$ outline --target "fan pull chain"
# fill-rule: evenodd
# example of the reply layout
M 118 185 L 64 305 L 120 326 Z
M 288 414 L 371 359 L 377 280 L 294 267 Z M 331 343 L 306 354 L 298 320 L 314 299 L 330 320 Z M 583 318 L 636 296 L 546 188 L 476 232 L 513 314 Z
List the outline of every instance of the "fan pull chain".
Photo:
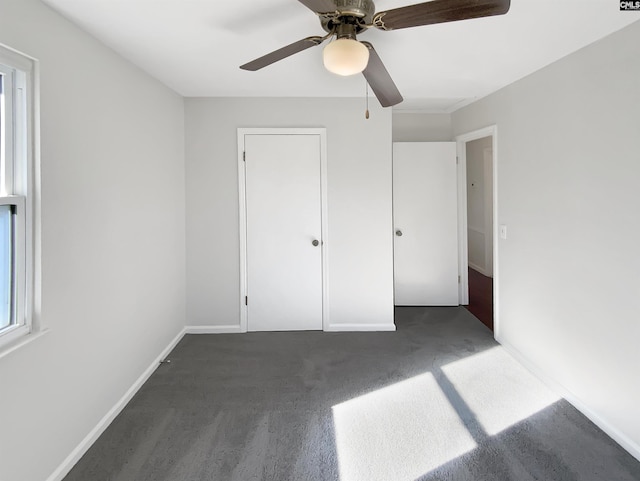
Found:
M 368 119 L 369 119 L 370 115 L 369 110 L 369 85 L 367 81 L 365 81 L 366 89 L 366 97 L 365 95 L 366 101 L 366 105 L 365 118 Z

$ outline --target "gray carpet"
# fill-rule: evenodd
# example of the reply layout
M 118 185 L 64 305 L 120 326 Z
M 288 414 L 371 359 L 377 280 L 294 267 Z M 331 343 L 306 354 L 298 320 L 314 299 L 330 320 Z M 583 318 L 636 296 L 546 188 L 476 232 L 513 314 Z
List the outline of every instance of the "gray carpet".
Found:
M 495 344 L 490 331 L 463 308 L 396 308 L 396 333 L 255 333 L 240 335 L 187 335 L 170 355 L 171 364 L 163 364 L 73 469 L 64 481 L 227 481 L 272 480 L 401 481 L 434 480 L 476 481 L 583 480 L 640 480 L 640 464 L 564 400 L 559 399 Z

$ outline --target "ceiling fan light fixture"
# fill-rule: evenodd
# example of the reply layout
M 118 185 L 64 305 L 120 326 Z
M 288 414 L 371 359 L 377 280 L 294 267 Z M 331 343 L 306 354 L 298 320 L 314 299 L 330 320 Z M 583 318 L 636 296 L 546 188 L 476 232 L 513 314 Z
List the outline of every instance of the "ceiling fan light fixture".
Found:
M 367 67 L 369 59 L 369 49 L 363 44 L 356 40 L 348 38 L 340 38 L 328 44 L 323 51 L 323 60 L 325 68 L 332 73 L 343 76 L 348 76 L 360 73 Z

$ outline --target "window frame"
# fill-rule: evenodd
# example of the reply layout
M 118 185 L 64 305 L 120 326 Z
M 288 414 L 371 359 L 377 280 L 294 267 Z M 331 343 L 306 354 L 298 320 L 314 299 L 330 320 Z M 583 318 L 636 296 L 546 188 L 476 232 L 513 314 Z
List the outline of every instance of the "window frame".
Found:
M 0 184 L 0 205 L 13 206 L 12 218 L 13 222 L 12 257 L 12 324 L 0 330 L 0 356 L 26 336 L 40 330 L 41 326 L 34 319 L 34 264 L 35 251 L 34 238 L 34 198 L 36 193 L 35 162 L 37 133 L 35 120 L 37 100 L 36 95 L 37 61 L 10 48 L 0 44 L 0 74 L 3 80 L 4 108 L 4 119 L 0 125 L 2 141 L 0 145 L 0 166 L 3 180 Z

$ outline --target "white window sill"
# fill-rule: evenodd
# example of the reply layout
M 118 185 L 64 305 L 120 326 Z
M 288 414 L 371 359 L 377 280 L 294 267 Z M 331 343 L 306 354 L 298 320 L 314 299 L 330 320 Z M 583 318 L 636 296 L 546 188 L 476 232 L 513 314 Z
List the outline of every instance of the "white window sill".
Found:
M 27 334 L 1 347 L 0 348 L 0 359 L 21 348 L 42 337 L 49 332 L 49 329 L 44 329 L 39 331 Z

